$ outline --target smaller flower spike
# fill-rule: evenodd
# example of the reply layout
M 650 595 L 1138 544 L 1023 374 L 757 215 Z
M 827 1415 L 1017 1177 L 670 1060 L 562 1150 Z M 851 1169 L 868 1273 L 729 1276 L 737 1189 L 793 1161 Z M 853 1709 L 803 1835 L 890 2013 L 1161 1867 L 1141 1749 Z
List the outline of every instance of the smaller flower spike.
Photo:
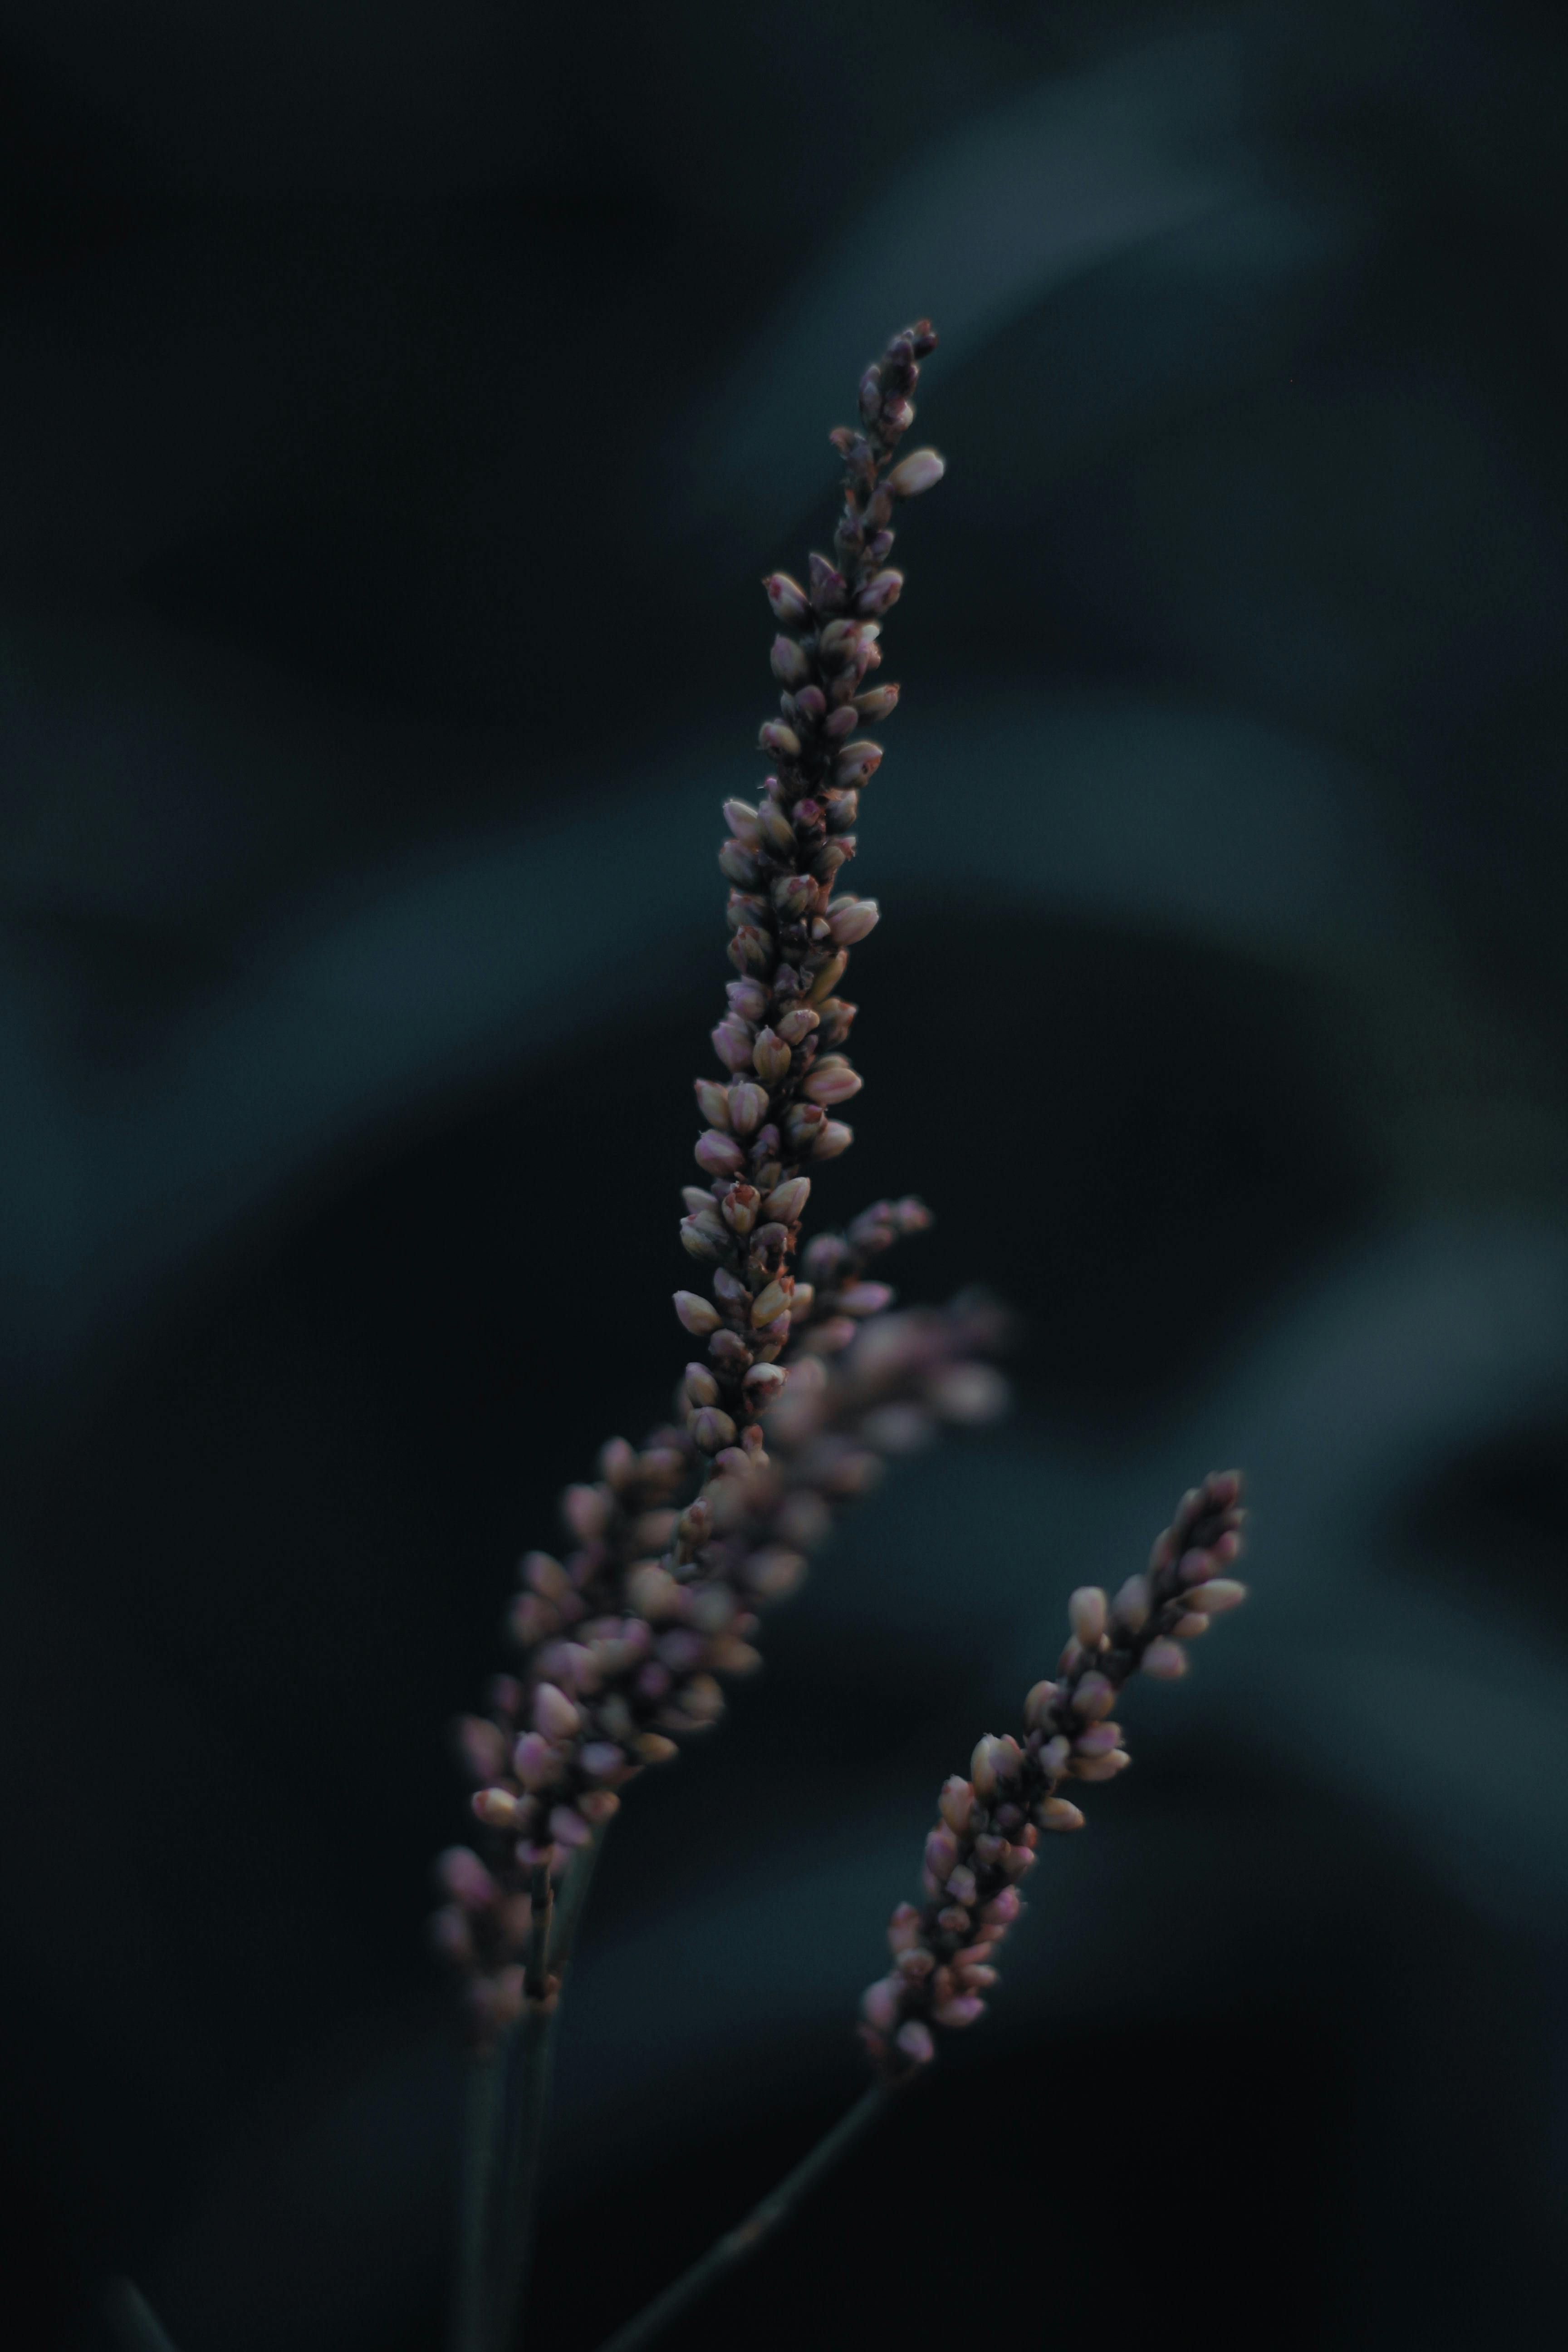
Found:
M 892 1969 L 863 1996 L 860 2032 L 877 2069 L 889 2080 L 907 2076 L 935 2056 L 932 2029 L 958 2030 L 975 2022 L 996 1979 L 995 1949 L 1023 1907 L 1018 1885 L 1035 1865 L 1040 1832 L 1077 1830 L 1085 1819 L 1078 1805 L 1058 1792 L 1065 1781 L 1090 1783 L 1116 1777 L 1131 1760 L 1111 1712 L 1124 1685 L 1139 1669 L 1159 1676 L 1185 1666 L 1184 1642 L 1246 1597 L 1245 1587 L 1223 1574 L 1241 1545 L 1240 1474 L 1215 1473 L 1183 1498 L 1171 1526 L 1156 1539 L 1147 1574 L 1130 1580 L 1112 1602 L 1099 1587 L 1079 1588 L 1068 1606 L 1072 1630 L 1055 1678 L 1037 1683 L 1026 1697 L 1022 1735 L 983 1738 L 974 1749 L 968 1777 L 951 1777 L 939 1798 L 939 1821 L 925 1842 L 922 1907 L 901 1903 L 889 1925 Z

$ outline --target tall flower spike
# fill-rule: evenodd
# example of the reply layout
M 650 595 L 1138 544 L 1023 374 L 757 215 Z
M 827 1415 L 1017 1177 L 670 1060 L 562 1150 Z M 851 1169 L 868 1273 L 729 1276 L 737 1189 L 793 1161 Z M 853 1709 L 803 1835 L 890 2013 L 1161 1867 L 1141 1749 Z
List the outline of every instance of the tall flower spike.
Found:
M 838 877 L 855 853 L 858 796 L 879 766 L 881 747 L 863 731 L 891 714 L 899 690 L 864 683 L 880 663 L 880 621 L 904 585 L 889 563 L 894 507 L 942 471 L 934 452 L 895 462 L 932 332 L 924 320 L 897 336 L 861 383 L 862 428 L 833 435 L 847 467 L 833 558 L 811 556 L 806 587 L 779 573 L 763 583 L 777 627 L 770 660 L 784 693 L 762 740 L 777 762 L 758 803 L 726 801 L 721 849 L 733 979 L 712 1041 L 720 1072 L 697 1079 L 699 1182 L 687 1186 L 680 1238 L 700 1287 L 675 1292 L 676 1317 L 707 1360 L 686 1367 L 672 1420 L 636 1448 L 616 1438 L 602 1452 L 597 1480 L 565 1490 L 563 1558 L 529 1553 L 510 1622 L 522 1661 L 458 1732 L 483 1855 L 461 1847 L 444 1859 L 437 1941 L 466 1975 L 476 2039 L 493 2042 L 528 2000 L 532 1905 L 541 1869 L 558 1871 L 616 1811 L 626 1784 L 723 1712 L 720 1677 L 752 1670 L 760 1610 L 795 1590 L 837 1513 L 943 1423 L 964 1424 L 1000 1410 L 1006 1391 L 983 1358 L 1001 1341 L 1004 1319 L 984 1300 L 964 1297 L 942 1312 L 891 1313 L 892 1290 L 863 1277 L 871 1258 L 931 1221 L 918 1202 L 879 1202 L 828 1245 L 819 1285 L 793 1272 L 813 1164 L 847 1150 L 853 1131 L 832 1113 L 861 1090 L 844 1047 L 856 1009 L 838 994 L 851 953 L 878 922 L 877 902 L 843 892 Z
M 1085 1817 L 1077 1803 L 1058 1792 L 1066 1782 L 1089 1783 L 1114 1778 L 1131 1760 L 1111 1712 L 1124 1685 L 1137 1671 L 1166 1676 L 1185 1669 L 1184 1643 L 1246 1597 L 1246 1588 L 1225 1574 L 1241 1546 L 1240 1475 L 1214 1473 L 1183 1498 L 1171 1526 L 1156 1539 L 1148 1571 L 1129 1580 L 1112 1601 L 1098 1587 L 1080 1588 L 1068 1603 L 1071 1632 L 1056 1678 L 1037 1683 L 1026 1698 L 1021 1735 L 980 1739 L 967 1776 L 949 1779 L 939 1800 L 939 1822 L 926 1841 L 922 1906 L 903 1903 L 893 1913 L 888 1934 L 894 1965 L 863 1995 L 861 2035 L 879 2073 L 895 2081 L 929 2063 L 935 2054 L 934 2031 L 963 2029 L 976 2021 L 997 1978 L 995 1950 L 1023 1906 L 1018 1886 L 1036 1864 L 1039 1833 L 1079 1829 Z

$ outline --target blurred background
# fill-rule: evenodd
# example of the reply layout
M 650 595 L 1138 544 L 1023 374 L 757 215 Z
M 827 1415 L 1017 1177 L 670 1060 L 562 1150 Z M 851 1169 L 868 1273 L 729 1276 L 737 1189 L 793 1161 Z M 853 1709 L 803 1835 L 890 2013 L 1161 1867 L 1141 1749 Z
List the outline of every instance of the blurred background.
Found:
M 447 1993 L 423 1941 L 431 1857 L 463 1819 L 447 1727 L 496 1664 L 513 1566 L 605 1435 L 658 1417 L 680 1361 L 675 1223 L 722 961 L 717 803 L 756 785 L 769 620 L 755 582 L 831 528 L 831 425 L 887 331 L 921 310 L 942 328 L 916 432 L 948 452 L 949 482 L 908 518 L 888 672 L 907 685 L 854 877 L 887 916 L 858 966 L 858 1147 L 818 1188 L 829 1215 L 918 1188 L 940 1219 L 895 1269 L 908 1298 L 984 1279 L 1024 1313 L 1012 1421 L 909 1466 L 820 1564 L 721 1735 L 637 1792 L 608 1850 L 566 2033 L 540 2317 L 558 2352 L 584 2352 L 795 2158 L 859 2084 L 850 2021 L 945 1774 L 1054 1659 L 1070 1587 L 1123 1578 L 1194 1475 L 1239 1459 L 1253 1477 L 1255 1605 L 1132 1712 L 1139 1768 L 1038 1872 L 993 2014 L 802 2222 L 676 2340 L 924 2346 L 976 2326 L 1280 2347 L 1494 2344 L 1561 2309 L 1568 2197 L 1568 1080 L 1563 206 L 1568 45 L 1547 7 L 1284 0 L 1243 8 L 916 0 L 893 17 L 805 0 L 625 7 L 14 0 L 1 14 L 4 426 L 0 1675 L 1 2291 L 36 2347 L 100 2347 L 102 2279 L 133 2270 L 185 2352 L 426 2352 L 439 2336 L 459 2084 Z

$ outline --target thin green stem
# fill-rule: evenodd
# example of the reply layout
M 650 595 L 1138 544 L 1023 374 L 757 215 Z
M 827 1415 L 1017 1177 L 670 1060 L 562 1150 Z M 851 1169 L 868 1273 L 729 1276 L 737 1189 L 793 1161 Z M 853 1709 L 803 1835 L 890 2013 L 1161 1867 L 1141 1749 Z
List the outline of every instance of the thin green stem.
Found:
M 147 2301 L 130 2280 L 121 2276 L 111 2281 L 104 2295 L 104 2313 L 131 2352 L 174 2352 L 174 2346 Z
M 451 2352 L 486 2352 L 486 2276 L 489 2264 L 498 2145 L 502 2071 L 496 2053 L 486 2050 L 470 2056 L 468 2070 L 458 2223 L 458 2259 L 450 2331 Z
M 502 2204 L 498 2221 L 489 2339 L 490 2352 L 510 2352 L 520 2339 L 521 2310 L 531 2261 L 559 2010 L 557 2000 L 546 2009 L 531 2005 L 515 2027 L 507 2053 L 507 2144 L 502 2181 Z
M 589 1844 L 574 1854 L 556 1899 L 544 1885 L 535 1897 L 543 1929 L 530 1955 L 528 1979 L 531 1997 L 499 2053 L 500 2092 L 491 2128 L 492 2160 L 487 2221 L 488 2319 L 478 2340 L 485 2352 L 512 2352 L 519 2340 L 522 2305 L 531 2261 L 555 2043 L 564 1982 L 605 1832 L 600 1826 Z
M 839 2121 L 742 2221 L 724 2235 L 674 2283 L 605 2342 L 599 2352 L 637 2352 L 653 2342 L 676 2319 L 770 2240 L 823 2178 L 834 2168 L 881 2116 L 899 2086 L 879 2084 L 867 2090 Z

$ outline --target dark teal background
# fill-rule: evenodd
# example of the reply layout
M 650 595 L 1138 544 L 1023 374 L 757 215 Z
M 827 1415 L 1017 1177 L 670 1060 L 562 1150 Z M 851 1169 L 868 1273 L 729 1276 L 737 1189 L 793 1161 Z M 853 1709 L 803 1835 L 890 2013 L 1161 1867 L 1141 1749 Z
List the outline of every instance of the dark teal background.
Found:
M 768 1635 L 768 1672 L 678 1770 L 638 1787 L 610 1845 L 565 2039 L 540 2315 L 552 2352 L 584 2352 L 802 2149 L 858 2080 L 849 2027 L 941 1782 L 1051 1663 L 1068 1591 L 1137 1567 L 1177 1493 L 1213 1465 L 1248 1465 L 1256 1601 L 1129 1714 L 1139 1768 L 1050 1852 L 989 2018 L 787 2240 L 678 2340 L 919 2347 L 984 2332 L 1339 2352 L 1549 2340 L 1568 2217 L 1567 53 L 1545 7 L 11 5 L 0 14 L 0 2294 L 13 2341 L 100 2349 L 103 2278 L 130 2267 L 187 2352 L 421 2352 L 437 2343 L 457 2129 L 446 1989 L 422 1941 L 430 1854 L 460 1832 L 446 1727 L 501 1657 L 512 1561 L 551 1535 L 553 1489 L 664 1409 L 676 1225 L 722 961 L 717 803 L 755 785 L 767 609 L 754 583 L 830 530 L 835 423 L 879 341 L 928 310 L 942 331 L 916 429 L 952 472 L 901 536 L 910 590 L 885 635 L 904 699 L 855 877 L 886 919 L 857 961 L 858 1148 L 818 1188 L 828 1213 L 917 1188 L 939 1213 L 896 1269 L 907 1297 L 978 1277 L 1026 1318 L 1016 1415 L 912 1466 L 864 1510 Z

